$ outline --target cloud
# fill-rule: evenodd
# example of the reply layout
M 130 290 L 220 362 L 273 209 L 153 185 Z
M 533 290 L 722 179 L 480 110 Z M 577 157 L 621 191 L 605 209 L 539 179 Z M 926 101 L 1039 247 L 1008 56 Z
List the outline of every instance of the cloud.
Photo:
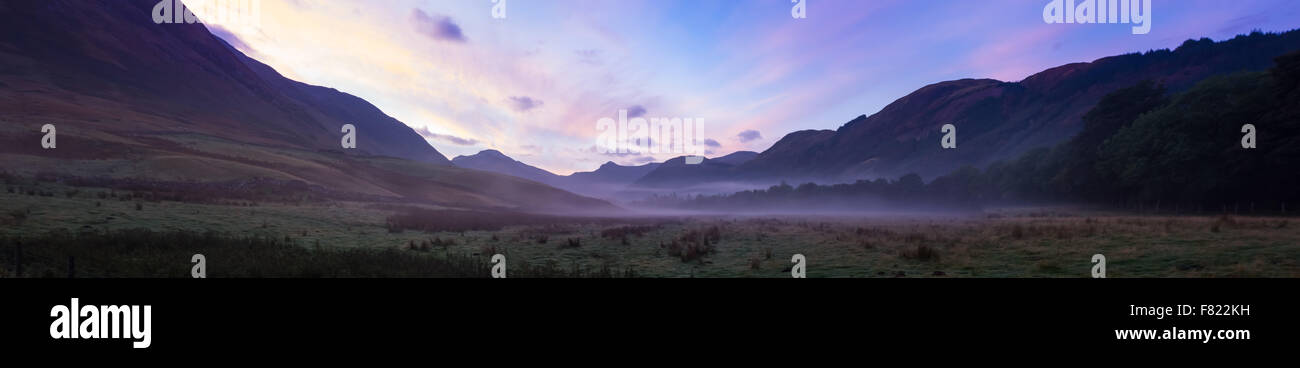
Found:
M 511 108 L 519 112 L 525 112 L 542 106 L 545 102 L 526 96 L 512 96 L 508 99 Z
M 704 143 L 706 146 L 716 148 L 721 147 L 721 144 L 717 141 L 713 139 L 706 139 L 705 138 Z
M 629 157 L 640 157 L 644 156 L 642 153 L 634 150 L 629 150 L 626 152 L 611 151 L 601 152 L 601 148 L 597 146 L 593 145 L 588 148 L 580 150 L 580 152 L 591 154 L 595 154 L 612 157 L 626 158 Z
M 598 49 L 583 49 L 574 51 L 579 63 L 590 65 L 599 65 L 603 64 L 601 57 L 602 51 Z
M 643 164 L 653 162 L 657 162 L 657 161 L 654 157 L 648 156 L 641 156 L 633 159 L 631 161 L 638 164 Z
M 743 131 L 737 135 L 737 138 L 740 142 L 745 143 L 761 139 L 763 138 L 760 132 L 752 129 Z
M 627 108 L 627 116 L 630 120 L 632 118 L 643 117 L 647 113 L 646 109 L 640 105 L 635 105 Z
M 473 146 L 479 143 L 476 139 L 463 138 L 452 135 L 440 134 L 431 132 L 427 127 L 423 127 L 414 129 L 418 134 L 426 138 L 456 145 L 465 146 Z
M 439 15 L 430 15 L 419 9 L 413 9 L 411 19 L 415 26 L 417 32 L 438 41 L 445 41 L 459 43 L 464 43 L 468 40 L 464 35 L 461 29 L 450 17 Z

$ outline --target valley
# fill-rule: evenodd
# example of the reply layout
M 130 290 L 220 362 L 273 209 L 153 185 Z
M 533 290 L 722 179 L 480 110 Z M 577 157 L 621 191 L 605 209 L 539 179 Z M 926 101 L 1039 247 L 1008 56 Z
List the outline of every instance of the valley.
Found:
M 1020 277 L 1089 278 L 1092 254 L 1104 254 L 1110 277 L 1300 277 L 1300 231 L 1290 218 L 1264 214 L 1216 215 L 1129 214 L 1074 208 L 1020 208 L 961 214 L 851 215 L 716 215 L 565 217 L 348 200 L 322 200 L 298 203 L 239 200 L 198 203 L 155 199 L 151 193 L 63 185 L 8 176 L 0 201 L 0 277 L 18 277 L 14 247 L 23 243 L 23 277 L 67 277 L 67 257 L 76 257 L 76 277 L 188 277 L 191 254 L 205 253 L 211 277 L 489 277 L 491 255 L 504 254 L 512 277 L 790 278 L 791 256 L 806 256 L 808 278 L 987 278 Z M 421 210 L 418 222 L 397 222 L 403 212 Z M 123 249 L 122 236 L 151 238 Z M 220 239 L 229 239 L 234 252 L 220 247 Z
M 870 115 L 840 106 L 831 120 L 798 124 L 835 130 L 780 131 L 745 129 L 705 139 L 708 158 L 599 151 L 600 131 L 566 130 L 562 125 L 583 122 L 588 112 L 619 111 L 635 120 L 648 113 L 641 101 L 583 101 L 567 114 L 557 95 L 545 103 L 509 80 L 487 90 L 455 84 L 434 88 L 443 92 L 394 100 L 372 90 L 386 106 L 423 105 L 445 108 L 471 101 L 471 109 L 448 115 L 402 112 L 402 122 L 360 96 L 294 80 L 302 71 L 282 69 L 227 30 L 196 24 L 158 24 L 147 16 L 157 1 L 89 2 L 54 0 L 0 4 L 0 264 L 0 277 L 187 277 L 190 257 L 203 252 L 215 277 L 488 277 L 492 255 L 504 255 L 512 277 L 791 277 L 792 258 L 802 258 L 809 277 L 1091 277 L 1093 255 L 1103 255 L 1111 277 L 1299 277 L 1300 235 L 1285 209 L 1300 201 L 1296 171 L 1300 150 L 1300 31 L 1252 32 L 1220 40 L 1190 39 L 1177 46 L 1058 65 L 1012 81 L 968 77 L 911 87 Z M 556 162 L 590 171 L 559 175 L 533 165 L 555 168 Z M 438 41 L 466 47 L 467 40 L 457 28 Z M 736 125 L 788 127 L 787 122 L 735 121 Z M 822 116 L 816 104 L 798 107 L 802 115 Z M 449 160 L 434 144 L 442 145 L 464 154 Z M 1250 145 L 1240 144 L 1243 124 L 1250 124 Z M 591 63 L 599 51 L 575 53 Z M 372 59 L 363 68 L 387 69 Z M 460 96 L 465 89 L 488 95 Z

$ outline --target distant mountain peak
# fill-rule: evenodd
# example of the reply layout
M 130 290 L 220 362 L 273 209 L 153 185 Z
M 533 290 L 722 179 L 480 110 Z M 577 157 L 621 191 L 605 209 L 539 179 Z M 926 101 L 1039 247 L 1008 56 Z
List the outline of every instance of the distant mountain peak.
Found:
M 495 149 L 485 149 L 476 154 L 467 156 L 458 156 L 452 160 L 453 164 L 459 167 L 508 175 L 530 180 L 550 185 L 557 185 L 557 180 L 560 176 L 547 171 L 516 160 Z
M 461 155 L 454 158 L 453 163 L 456 160 L 460 160 L 478 158 L 483 158 L 506 159 L 513 161 L 513 159 L 501 152 L 497 150 L 493 149 L 486 149 L 472 155 Z

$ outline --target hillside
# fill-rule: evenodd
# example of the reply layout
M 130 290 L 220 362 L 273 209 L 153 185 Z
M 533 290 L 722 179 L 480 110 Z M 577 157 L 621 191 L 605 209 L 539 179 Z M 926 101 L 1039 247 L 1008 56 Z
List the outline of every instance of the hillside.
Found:
M 534 211 L 607 211 L 612 205 L 513 177 L 457 168 L 409 127 L 355 96 L 286 79 L 273 69 L 239 53 L 199 24 L 154 25 L 148 15 L 156 0 L 92 1 L 55 0 L 36 2 L 0 2 L 0 143 L 3 172 L 64 179 L 93 178 L 108 182 L 176 186 L 187 183 L 222 183 L 234 188 L 250 183 L 276 183 L 337 197 L 411 201 L 457 207 L 498 208 Z M 43 124 L 56 124 L 58 148 L 42 150 L 40 129 Z M 344 123 L 357 126 L 357 148 L 344 150 L 340 143 Z
M 847 182 L 916 173 L 928 180 L 965 166 L 984 167 L 996 161 L 1013 158 L 1034 148 L 1051 147 L 1072 137 L 1083 129 L 1083 115 L 1107 94 L 1149 79 L 1175 92 L 1183 91 L 1208 77 L 1240 71 L 1260 71 L 1272 66 L 1275 57 L 1300 48 L 1300 32 L 1294 31 L 1278 34 L 1254 33 L 1218 43 L 1207 39 L 1189 40 L 1174 50 L 1161 50 L 1108 57 L 1091 62 L 1070 64 L 1048 69 L 1015 83 L 986 79 L 970 79 L 942 82 L 924 87 L 889 104 L 878 113 L 856 117 L 836 130 L 793 132 L 747 163 L 735 167 L 715 166 L 644 184 L 657 186 L 686 187 L 719 181 L 744 181 L 765 184 L 787 181 Z M 957 128 L 957 149 L 945 150 L 939 146 L 940 126 L 953 123 Z

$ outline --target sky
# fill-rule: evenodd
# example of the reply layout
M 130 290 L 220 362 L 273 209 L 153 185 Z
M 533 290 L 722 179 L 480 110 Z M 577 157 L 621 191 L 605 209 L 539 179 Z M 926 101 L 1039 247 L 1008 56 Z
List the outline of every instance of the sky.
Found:
M 707 156 L 715 157 L 738 151 L 763 151 L 790 132 L 811 129 L 835 129 L 859 115 L 871 115 L 895 100 L 929 84 L 963 78 L 990 78 L 1013 82 L 1055 66 L 1127 53 L 1174 47 L 1191 38 L 1222 40 L 1254 30 L 1277 32 L 1300 28 L 1300 0 L 1153 0 L 1149 34 L 1134 34 L 1132 24 L 1050 24 L 1044 21 L 1044 0 L 504 0 L 504 18 L 494 17 L 495 0 L 260 0 L 261 18 L 257 24 L 209 24 L 209 29 L 244 53 L 271 66 L 290 79 L 337 89 L 361 97 L 416 130 L 448 158 L 494 148 L 516 159 L 559 174 L 593 170 L 606 162 L 633 165 L 677 157 L 680 151 L 618 153 L 599 150 L 601 118 L 618 119 L 622 109 L 631 117 L 697 119 Z M 804 18 L 793 17 L 795 1 L 802 1 Z

